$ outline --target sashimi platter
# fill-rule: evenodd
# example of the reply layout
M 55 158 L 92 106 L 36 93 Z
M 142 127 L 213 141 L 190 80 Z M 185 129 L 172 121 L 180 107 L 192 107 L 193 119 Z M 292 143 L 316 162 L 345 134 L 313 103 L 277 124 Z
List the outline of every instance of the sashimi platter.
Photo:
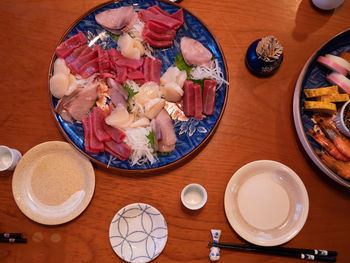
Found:
M 208 140 L 215 131 L 223 114 L 228 94 L 228 74 L 225 59 L 219 43 L 202 22 L 188 11 L 177 5 L 166 2 L 133 0 L 106 3 L 92 9 L 76 21 L 63 35 L 56 48 L 50 65 L 49 78 L 50 105 L 60 130 L 67 140 L 92 161 L 105 167 L 122 171 L 147 172 L 172 167 L 193 156 Z

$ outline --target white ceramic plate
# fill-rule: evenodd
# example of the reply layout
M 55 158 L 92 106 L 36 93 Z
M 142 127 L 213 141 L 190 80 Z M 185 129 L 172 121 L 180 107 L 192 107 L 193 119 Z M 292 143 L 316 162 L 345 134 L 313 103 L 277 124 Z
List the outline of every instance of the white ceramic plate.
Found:
M 38 145 L 29 150 L 22 158 L 18 164 L 13 175 L 12 186 L 13 195 L 16 202 L 21 211 L 29 218 L 39 223 L 49 225 L 55 225 L 64 223 L 73 219 L 83 212 L 88 205 L 93 195 L 95 184 L 95 174 L 91 162 L 83 156 L 68 143 L 57 141 L 50 141 Z
M 116 254 L 122 259 L 127 262 L 148 262 L 156 258 L 161 253 L 165 246 L 167 239 L 168 233 L 166 221 L 160 212 L 155 208 L 149 205 L 141 203 L 135 203 L 126 206 L 118 211 L 111 223 L 109 231 L 109 237 L 111 245 Z
M 302 228 L 307 218 L 309 206 L 309 202 L 306 188 L 301 180 L 294 171 L 282 164 L 274 161 L 266 160 L 261 160 L 247 164 L 239 169 L 231 178 L 226 188 L 224 202 L 226 215 L 230 224 L 237 233 L 247 241 L 257 245 L 266 246 L 274 246 L 282 244 L 293 238 Z

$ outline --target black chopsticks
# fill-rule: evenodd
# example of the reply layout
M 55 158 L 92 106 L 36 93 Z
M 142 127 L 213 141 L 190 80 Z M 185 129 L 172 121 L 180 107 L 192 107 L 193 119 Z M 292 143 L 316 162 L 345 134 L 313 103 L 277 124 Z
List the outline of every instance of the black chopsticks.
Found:
M 284 247 L 263 247 L 254 245 L 246 244 L 241 244 L 223 243 L 219 242 L 217 243 L 209 242 L 208 245 L 226 249 L 231 249 L 241 251 L 251 252 L 258 253 L 274 255 L 289 257 L 298 258 L 306 260 L 316 261 L 331 262 L 336 262 L 335 256 L 337 256 L 337 251 L 332 251 L 313 249 L 288 248 Z
M 22 237 L 22 234 L 20 233 L 0 233 L 0 243 L 26 243 L 27 241 L 27 239 Z

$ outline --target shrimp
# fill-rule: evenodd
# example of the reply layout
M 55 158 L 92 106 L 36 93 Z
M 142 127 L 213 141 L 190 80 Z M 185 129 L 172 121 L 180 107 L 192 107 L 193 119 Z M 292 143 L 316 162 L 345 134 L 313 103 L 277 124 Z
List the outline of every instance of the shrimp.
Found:
M 350 158 L 347 157 L 340 152 L 332 142 L 332 141 L 327 138 L 322 134 L 314 131 L 310 129 L 308 131 L 309 133 L 316 142 L 325 149 L 328 153 L 334 157 L 339 160 L 346 161 L 350 161 Z
M 350 179 L 350 162 L 346 162 L 339 160 L 337 160 L 328 154 L 324 152 L 320 152 L 318 151 L 316 152 L 318 155 L 327 166 L 336 173 L 340 176 L 346 179 Z
M 334 144 L 337 149 L 345 156 L 349 158 L 350 158 L 350 140 L 340 133 L 339 131 L 330 120 L 316 115 L 315 119 L 323 131 L 327 136 Z

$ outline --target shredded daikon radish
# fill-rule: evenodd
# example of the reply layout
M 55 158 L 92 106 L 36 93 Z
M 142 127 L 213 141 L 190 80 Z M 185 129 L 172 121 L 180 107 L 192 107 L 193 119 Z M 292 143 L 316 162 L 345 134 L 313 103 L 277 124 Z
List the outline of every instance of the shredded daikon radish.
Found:
M 138 18 L 134 25 L 128 32 L 128 33 L 131 37 L 136 39 L 140 41 L 144 47 L 146 55 L 153 58 L 152 52 L 153 54 L 153 48 L 143 39 L 142 34 L 145 23 Z
M 209 67 L 205 66 L 198 66 L 192 69 L 190 73 L 190 78 L 198 80 L 207 78 L 208 79 L 214 79 L 218 84 L 217 90 L 218 89 L 225 83 L 226 85 L 230 84 L 225 80 L 224 75 L 219 66 L 218 61 L 219 60 L 216 59 L 212 60 Z
M 81 87 L 85 87 L 87 88 L 93 86 L 95 86 L 99 84 L 99 81 L 97 77 L 98 74 L 96 73 L 89 77 L 85 79 L 84 79 L 79 75 L 75 75 L 76 79 L 77 85 Z
M 128 160 L 131 162 L 131 165 L 142 165 L 149 161 L 152 164 L 158 160 L 154 152 L 154 150 L 150 144 L 149 140 L 147 137 L 151 131 L 151 127 L 140 127 L 136 128 L 130 128 L 125 130 L 126 136 L 124 140 L 127 145 L 131 147 L 132 150 Z

